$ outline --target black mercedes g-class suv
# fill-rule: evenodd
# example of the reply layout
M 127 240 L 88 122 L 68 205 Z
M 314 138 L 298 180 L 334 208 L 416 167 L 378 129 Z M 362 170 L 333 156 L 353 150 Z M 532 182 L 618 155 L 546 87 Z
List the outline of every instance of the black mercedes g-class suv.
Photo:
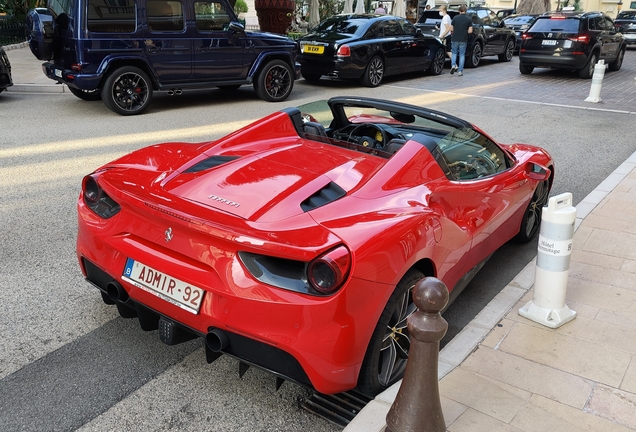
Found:
M 296 61 L 298 50 L 296 42 L 286 37 L 268 33 L 248 32 L 239 22 L 227 0 L 48 0 L 46 11 L 32 9 L 27 16 L 27 35 L 32 52 L 40 60 L 51 60 L 43 64 L 44 73 L 53 80 L 66 84 L 74 95 L 84 100 L 102 100 L 109 109 L 122 115 L 140 114 L 149 104 L 154 91 L 171 91 L 178 94 L 183 89 L 197 89 L 215 87 L 227 90 L 234 90 L 245 84 L 252 84 L 259 97 L 268 101 L 283 101 L 291 93 L 295 79 L 300 78 L 300 66 Z

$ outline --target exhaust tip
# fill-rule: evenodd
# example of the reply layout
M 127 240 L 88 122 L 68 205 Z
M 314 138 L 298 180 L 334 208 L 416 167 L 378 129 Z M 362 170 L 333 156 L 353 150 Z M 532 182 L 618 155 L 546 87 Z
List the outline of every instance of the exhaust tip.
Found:
M 128 294 L 121 284 L 115 281 L 112 281 L 107 285 L 106 290 L 108 296 L 112 301 L 117 302 L 126 302 L 129 298 Z
M 229 344 L 229 339 L 226 333 L 218 329 L 214 329 L 206 335 L 206 345 L 211 351 L 216 353 L 220 352 L 226 348 Z

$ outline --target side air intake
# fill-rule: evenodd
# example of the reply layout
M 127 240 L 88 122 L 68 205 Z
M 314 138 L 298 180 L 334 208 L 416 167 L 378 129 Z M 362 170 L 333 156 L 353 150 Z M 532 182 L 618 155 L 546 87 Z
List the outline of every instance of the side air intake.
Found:
M 332 202 L 346 195 L 346 192 L 341 187 L 334 183 L 330 182 L 322 188 L 301 203 L 302 210 L 306 212 L 320 207 Z

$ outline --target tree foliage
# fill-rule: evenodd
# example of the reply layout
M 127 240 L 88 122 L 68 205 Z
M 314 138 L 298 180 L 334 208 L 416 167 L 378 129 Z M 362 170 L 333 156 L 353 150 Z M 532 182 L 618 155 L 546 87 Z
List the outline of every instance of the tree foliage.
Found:
M 41 0 L 0 0 L 0 12 L 4 12 L 13 17 L 14 21 L 22 22 L 24 21 L 29 10 L 37 7 L 44 6 L 44 2 Z
M 236 4 L 233 6 L 234 12 L 238 15 L 241 13 L 246 13 L 248 12 L 248 8 L 247 3 L 243 0 L 236 0 Z

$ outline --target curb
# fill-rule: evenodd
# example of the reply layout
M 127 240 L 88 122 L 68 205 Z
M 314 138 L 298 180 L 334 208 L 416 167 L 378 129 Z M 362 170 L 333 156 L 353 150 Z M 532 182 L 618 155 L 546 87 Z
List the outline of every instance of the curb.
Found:
M 6 89 L 7 92 L 14 93 L 31 93 L 50 94 L 69 93 L 67 86 L 63 84 L 16 84 Z

